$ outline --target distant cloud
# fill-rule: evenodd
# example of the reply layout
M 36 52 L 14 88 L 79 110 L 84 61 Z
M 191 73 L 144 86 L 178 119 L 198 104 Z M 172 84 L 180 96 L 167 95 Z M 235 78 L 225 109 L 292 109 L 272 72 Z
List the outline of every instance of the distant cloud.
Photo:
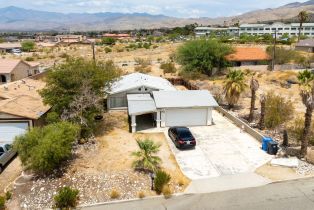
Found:
M 161 14 L 171 16 L 187 18 L 194 17 L 209 17 L 228 16 L 237 15 L 248 11 L 273 7 L 277 7 L 289 3 L 296 1 L 294 0 L 215 0 L 158 0 L 154 1 L 142 0 L 31 0 L 0 0 L 0 7 L 13 6 L 21 7 L 29 9 L 68 13 L 78 12 L 80 13 L 87 12 L 91 13 L 100 12 L 114 12 L 133 13 L 135 12 L 140 13 Z M 305 2 L 305 0 L 301 0 L 301 2 Z

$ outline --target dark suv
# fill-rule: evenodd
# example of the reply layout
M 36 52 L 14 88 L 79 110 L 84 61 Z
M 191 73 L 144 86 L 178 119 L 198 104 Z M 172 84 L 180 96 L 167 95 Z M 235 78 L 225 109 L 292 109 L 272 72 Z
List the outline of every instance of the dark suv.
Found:
M 189 128 L 185 127 L 170 127 L 168 131 L 168 134 L 169 136 L 172 140 L 177 148 L 188 148 L 195 147 L 196 143 L 196 141 L 194 137 L 190 131 Z

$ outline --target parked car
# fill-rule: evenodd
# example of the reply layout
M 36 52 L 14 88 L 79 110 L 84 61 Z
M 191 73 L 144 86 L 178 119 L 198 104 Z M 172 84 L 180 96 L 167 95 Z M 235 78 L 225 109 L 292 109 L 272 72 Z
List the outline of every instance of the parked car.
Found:
M 0 142 L 0 174 L 3 171 L 4 167 L 11 159 L 15 157 L 16 153 L 15 149 L 14 151 L 11 145 L 9 144 L 1 144 Z
M 12 53 L 15 55 L 21 55 L 22 53 L 23 52 L 19 49 L 12 49 Z
M 168 131 L 168 134 L 171 139 L 174 143 L 177 148 L 188 148 L 195 147 L 196 145 L 196 141 L 189 128 L 185 127 L 170 127 Z

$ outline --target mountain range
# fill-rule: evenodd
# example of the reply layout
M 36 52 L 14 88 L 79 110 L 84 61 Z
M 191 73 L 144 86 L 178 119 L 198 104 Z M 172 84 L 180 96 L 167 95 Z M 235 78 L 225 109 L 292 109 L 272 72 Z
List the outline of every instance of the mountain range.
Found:
M 314 0 L 311 0 L 303 3 L 295 2 L 277 8 L 257 10 L 245 13 L 237 16 L 213 18 L 178 18 L 161 15 L 153 15 L 145 13 L 135 13 L 131 14 L 117 13 L 111 13 L 107 12 L 90 14 L 91 13 L 73 13 L 67 14 L 25 9 L 13 6 L 2 8 L 0 8 L 0 31 L 76 31 L 119 30 L 142 29 L 140 28 L 150 29 L 166 27 L 171 28 L 171 27 L 182 26 L 193 23 L 197 23 L 201 25 L 230 24 L 239 20 L 242 23 L 252 23 L 268 21 L 281 21 L 294 19 L 300 11 L 305 10 L 310 13 L 314 13 Z

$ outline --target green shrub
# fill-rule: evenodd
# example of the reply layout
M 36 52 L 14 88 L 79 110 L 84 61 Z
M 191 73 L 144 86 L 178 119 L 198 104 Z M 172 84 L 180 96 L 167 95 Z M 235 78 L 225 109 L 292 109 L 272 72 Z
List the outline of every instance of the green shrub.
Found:
M 106 47 L 105 50 L 106 53 L 108 53 L 112 52 L 112 49 L 108 47 Z
M 226 59 L 226 55 L 227 55 L 233 52 L 233 49 L 228 45 L 217 41 L 212 39 L 208 40 L 204 39 L 195 40 L 189 41 L 180 46 L 177 50 L 175 57 L 179 64 L 181 64 L 184 71 L 190 72 L 194 72 L 194 71 L 202 73 L 211 76 L 214 68 L 218 68 L 220 70 L 228 66 L 229 62 Z
M 21 44 L 23 52 L 24 51 L 28 51 L 28 52 L 34 49 L 35 47 L 35 42 L 31 41 L 23 41 Z
M 51 111 L 51 112 L 48 113 L 46 118 L 46 122 L 49 124 L 60 122 L 60 117 L 58 113 L 56 112 Z
M 270 92 L 266 95 L 265 117 L 265 126 L 268 128 L 273 129 L 282 124 L 290 120 L 293 115 L 294 111 L 294 107 L 291 101 L 287 100 L 283 97 L 278 95 L 276 95 Z
M 21 160 L 23 166 L 41 175 L 51 173 L 55 169 L 59 168 L 62 162 L 68 160 L 71 156 L 72 145 L 77 139 L 79 131 L 79 127 L 77 125 L 67 122 L 59 122 L 41 128 L 37 127 L 28 131 L 28 132 L 16 138 L 13 145 L 18 153 Z
M 115 45 L 116 41 L 116 39 L 108 37 L 104 37 L 106 38 L 102 38 L 101 43 L 101 44 L 106 45 Z
M 171 176 L 165 172 L 161 170 L 160 170 L 156 172 L 156 176 L 154 182 L 155 191 L 159 194 L 162 192 L 164 186 L 169 183 L 169 182 L 171 178 Z
M 5 208 L 5 204 L 6 200 L 5 197 L 1 196 L 0 197 L 0 210 L 4 210 Z
M 26 56 L 25 61 L 34 61 L 34 58 L 32 57 L 27 57 Z
M 176 73 L 177 70 L 174 63 L 172 62 L 165 62 L 167 63 L 162 63 L 160 66 L 161 69 L 163 69 L 163 72 L 166 73 Z
M 62 209 L 67 208 L 76 207 L 78 199 L 79 190 L 70 188 L 71 187 L 63 187 L 62 189 L 58 191 L 58 193 L 54 198 L 55 203 L 55 207 L 58 208 Z
M 7 191 L 5 195 L 6 200 L 10 200 L 12 197 L 12 193 L 9 191 Z

